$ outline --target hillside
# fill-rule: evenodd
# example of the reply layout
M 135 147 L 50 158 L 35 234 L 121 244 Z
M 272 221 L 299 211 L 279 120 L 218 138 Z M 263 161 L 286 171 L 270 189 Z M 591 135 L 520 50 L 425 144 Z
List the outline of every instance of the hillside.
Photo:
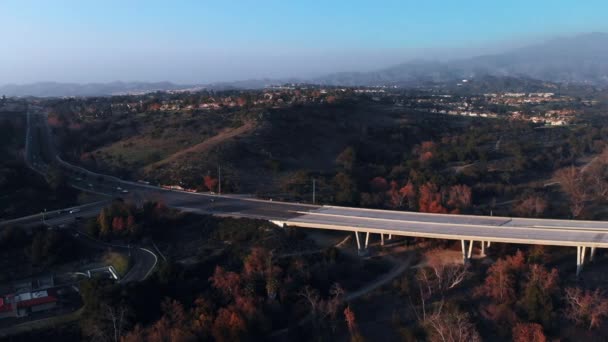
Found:
M 334 74 L 319 78 L 314 81 L 323 84 L 358 85 L 372 85 L 393 84 L 405 86 L 412 86 L 427 82 L 441 82 L 480 77 L 486 75 L 530 78 L 546 81 L 571 83 L 584 83 L 604 86 L 608 85 L 608 33 L 591 33 L 570 37 L 558 38 L 542 43 L 512 50 L 497 54 L 443 62 L 421 60 L 409 62 L 376 71 L 363 73 L 359 72 Z

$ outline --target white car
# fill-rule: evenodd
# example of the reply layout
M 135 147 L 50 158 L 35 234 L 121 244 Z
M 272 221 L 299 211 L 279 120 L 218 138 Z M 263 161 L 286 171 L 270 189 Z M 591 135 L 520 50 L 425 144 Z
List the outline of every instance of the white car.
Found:
M 129 193 L 129 191 L 125 189 L 126 190 L 122 190 L 122 193 L 126 193 L 124 194 Z

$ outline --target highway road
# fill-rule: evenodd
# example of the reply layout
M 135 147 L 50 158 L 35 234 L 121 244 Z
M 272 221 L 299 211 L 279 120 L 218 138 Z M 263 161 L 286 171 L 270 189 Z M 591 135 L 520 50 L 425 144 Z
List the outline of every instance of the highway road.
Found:
M 94 173 L 63 161 L 56 154 L 54 157 L 69 179 L 69 184 L 84 190 L 116 196 L 127 196 L 137 200 L 150 199 L 163 201 L 169 206 L 188 211 L 222 216 L 241 217 L 269 220 L 279 225 L 298 227 L 381 234 L 473 241 L 514 243 L 577 247 L 580 252 L 581 247 L 608 248 L 608 222 L 569 220 L 539 219 L 457 215 L 450 215 L 327 206 L 319 206 L 245 198 L 241 196 L 215 195 L 169 190 L 141 183 L 122 180 L 115 177 Z M 44 131 L 40 128 L 47 123 L 43 114 L 29 114 L 33 130 Z M 53 148 L 29 148 L 40 153 L 53 153 Z M 52 145 L 51 141 L 42 142 L 30 141 L 29 147 L 37 143 L 46 146 Z M 38 139 L 50 139 L 50 134 L 38 134 Z

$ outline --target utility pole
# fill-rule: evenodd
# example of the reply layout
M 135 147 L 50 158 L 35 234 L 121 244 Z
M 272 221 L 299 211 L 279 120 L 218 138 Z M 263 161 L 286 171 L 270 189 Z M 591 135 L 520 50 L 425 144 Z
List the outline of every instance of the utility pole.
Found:
M 312 180 L 313 188 L 312 199 L 312 203 L 315 204 L 316 204 L 316 180 L 314 177 Z
M 218 165 L 218 194 L 221 195 L 221 167 L 222 166 Z

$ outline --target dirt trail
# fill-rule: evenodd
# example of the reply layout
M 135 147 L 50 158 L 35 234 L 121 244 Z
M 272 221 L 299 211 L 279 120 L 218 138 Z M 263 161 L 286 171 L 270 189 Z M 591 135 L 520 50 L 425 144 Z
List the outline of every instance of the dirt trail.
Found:
M 175 153 L 164 159 L 149 165 L 145 167 L 146 171 L 150 170 L 175 161 L 180 158 L 180 157 L 189 153 L 198 153 L 206 151 L 224 141 L 246 133 L 254 129 L 256 124 L 253 122 L 247 122 L 240 127 L 224 129 L 216 135 L 202 142 Z

